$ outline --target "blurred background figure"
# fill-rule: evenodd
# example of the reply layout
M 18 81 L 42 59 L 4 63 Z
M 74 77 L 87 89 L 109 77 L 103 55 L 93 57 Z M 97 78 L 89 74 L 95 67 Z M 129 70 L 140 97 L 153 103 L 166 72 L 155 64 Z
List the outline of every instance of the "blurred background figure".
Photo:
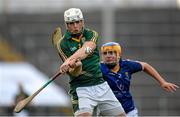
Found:
M 100 36 L 100 44 L 110 41 L 114 41 L 120 43 L 125 52 L 123 55 L 124 57 L 139 60 L 146 61 L 157 69 L 164 78 L 171 78 L 171 81 L 175 83 L 179 86 L 180 66 L 180 56 L 179 52 L 180 48 L 180 0 L 29 0 L 0 0 L 0 115 L 6 116 L 11 114 L 9 102 L 14 100 L 10 93 L 15 95 L 15 83 L 14 79 L 20 78 L 24 81 L 23 86 L 29 89 L 27 94 L 31 94 L 35 91 L 34 87 L 38 88 L 43 78 L 46 82 L 48 77 L 55 73 L 61 63 L 51 42 L 51 37 L 52 33 L 56 27 L 61 26 L 63 33 L 65 32 L 64 21 L 62 16 L 65 9 L 72 8 L 79 8 L 84 12 L 85 16 L 86 26 L 96 29 Z M 142 78 L 145 74 L 136 73 L 134 77 L 139 77 L 133 80 L 131 87 L 132 94 L 139 110 L 139 115 L 150 116 L 180 116 L 180 110 L 179 101 L 180 95 L 179 90 L 175 93 L 165 93 L 151 78 Z M 71 107 L 66 104 L 60 105 L 69 100 L 68 96 L 48 96 L 54 94 L 44 90 L 41 94 L 43 95 L 41 99 L 35 98 L 36 105 L 31 108 L 31 115 L 62 115 L 72 115 Z M 55 80 L 55 87 L 53 84 L 53 91 L 62 88 L 68 91 L 68 76 L 65 75 Z M 5 85 L 6 80 L 6 85 L 13 86 L 11 90 L 8 90 Z M 28 75 L 24 74 L 27 66 L 29 66 Z M 34 86 L 28 86 L 29 82 L 36 85 Z M 57 103 L 52 103 L 55 99 L 60 101 Z M 28 65 L 23 63 L 19 64 L 19 62 L 27 62 Z M 67 95 L 67 92 L 63 92 L 62 95 Z M 40 70 L 41 75 L 36 75 L 38 74 Z M 62 99 L 58 99 L 61 97 L 66 97 Z M 47 103 L 47 95 L 48 99 L 49 103 Z M 39 82 L 36 83 L 37 78 Z M 150 89 L 153 91 L 146 91 Z M 5 72 L 5 66 L 6 68 L 6 75 Z M 38 102 L 42 102 L 39 105 Z
M 48 80 L 48 76 L 41 72 L 31 64 L 27 62 L 0 62 L 0 115 L 3 116 L 12 116 L 13 114 L 18 115 L 24 114 L 25 110 L 23 113 L 17 114 L 13 113 L 13 111 L 15 104 L 22 99 L 23 99 L 29 95 L 27 94 L 31 95 L 44 84 Z M 65 116 L 71 114 L 70 100 L 69 97 L 65 91 L 59 86 L 52 82 L 49 86 L 44 89 L 39 95 L 34 98 L 28 107 L 30 111 L 29 115 L 31 116 L 38 115 L 58 115 L 60 114 Z
M 26 98 L 29 96 L 25 91 L 22 84 L 20 83 L 19 82 L 18 87 L 19 89 L 17 90 L 19 90 L 17 94 L 16 94 L 14 99 L 15 103 L 14 104 L 14 108 L 17 104 L 17 103 Z M 29 115 L 29 110 L 28 106 L 26 107 L 19 113 L 14 113 L 14 116 L 20 117 L 18 116 L 24 117 Z

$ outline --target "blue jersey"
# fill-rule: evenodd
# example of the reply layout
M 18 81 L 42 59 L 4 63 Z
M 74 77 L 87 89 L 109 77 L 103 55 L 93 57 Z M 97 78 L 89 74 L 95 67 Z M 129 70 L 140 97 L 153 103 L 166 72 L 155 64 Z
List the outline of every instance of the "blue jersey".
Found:
M 142 70 L 142 65 L 138 62 L 130 60 L 121 60 L 119 61 L 120 67 L 120 71 L 119 69 L 118 73 L 115 73 L 109 70 L 109 68 L 103 63 L 101 63 L 101 70 L 103 74 L 104 79 L 108 82 L 109 85 L 116 97 L 122 105 L 126 113 L 127 113 L 135 109 L 134 100 L 133 102 L 132 96 L 129 90 L 130 90 L 130 82 L 132 74 Z

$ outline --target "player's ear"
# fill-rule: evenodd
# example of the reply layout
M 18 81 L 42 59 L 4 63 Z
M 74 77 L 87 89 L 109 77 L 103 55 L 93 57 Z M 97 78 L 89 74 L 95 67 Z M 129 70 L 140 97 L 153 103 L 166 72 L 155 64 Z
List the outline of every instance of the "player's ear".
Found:
M 84 20 L 79 21 L 81 22 L 84 27 Z

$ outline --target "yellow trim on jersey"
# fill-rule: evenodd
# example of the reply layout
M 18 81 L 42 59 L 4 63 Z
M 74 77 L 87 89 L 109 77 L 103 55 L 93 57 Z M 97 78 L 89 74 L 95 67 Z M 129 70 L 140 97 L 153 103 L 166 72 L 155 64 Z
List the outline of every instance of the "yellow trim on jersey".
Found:
M 64 61 L 68 58 L 67 57 L 61 48 L 60 45 L 61 42 L 63 37 L 57 42 L 57 48 L 60 56 L 63 61 Z
M 74 38 L 71 39 L 75 41 L 77 42 L 80 42 L 80 39 Z
M 71 100 L 72 104 L 78 104 L 78 100 Z
M 82 33 L 79 37 L 80 38 L 73 38 L 71 39 L 79 43 L 82 37 L 83 37 Z
M 98 38 L 98 33 L 96 31 L 92 31 L 93 33 L 93 37 L 90 39 L 94 42 L 96 42 Z

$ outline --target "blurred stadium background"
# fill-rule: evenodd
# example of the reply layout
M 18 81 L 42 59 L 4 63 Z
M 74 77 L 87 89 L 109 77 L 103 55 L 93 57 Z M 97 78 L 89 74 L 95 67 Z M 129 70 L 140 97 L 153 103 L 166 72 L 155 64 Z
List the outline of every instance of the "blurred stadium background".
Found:
M 63 11 L 71 7 L 78 7 L 82 9 L 85 19 L 85 26 L 94 29 L 99 32 L 100 37 L 99 46 L 108 41 L 115 41 L 120 43 L 123 48 L 123 57 L 126 58 L 144 61 L 148 62 L 158 70 L 166 80 L 167 80 L 180 85 L 180 36 L 180 0 L 89 0 L 13 0 L 0 0 L 0 63 L 16 63 L 26 62 L 34 66 L 39 71 L 48 77 L 52 76 L 57 70 L 61 63 L 61 61 L 51 43 L 51 36 L 53 31 L 56 27 L 61 26 L 64 32 L 65 30 L 63 18 Z M 150 115 L 167 116 L 176 116 L 180 115 L 180 92 L 178 89 L 176 93 L 168 93 L 161 89 L 155 80 L 143 73 L 139 73 L 134 76 L 131 89 L 140 115 L 146 116 Z M 72 115 L 71 110 L 71 106 L 67 105 L 66 107 L 59 105 L 52 106 L 42 105 L 37 106 L 32 104 L 30 111 L 30 115 L 62 115 L 60 116 Z M 55 80 L 55 84 L 60 88 L 65 90 L 64 94 L 67 95 L 68 87 L 68 76 L 64 76 Z M 0 102 L 0 115 L 13 115 L 11 105 L 2 105 Z M 0 75 L 1 79 L 5 78 L 2 71 L 5 68 L 1 64 Z M 6 92 L 0 91 L 0 97 L 4 97 Z M 43 94 L 48 95 L 48 91 L 44 91 Z M 0 79 L 0 84 L 6 83 L 1 80 Z

